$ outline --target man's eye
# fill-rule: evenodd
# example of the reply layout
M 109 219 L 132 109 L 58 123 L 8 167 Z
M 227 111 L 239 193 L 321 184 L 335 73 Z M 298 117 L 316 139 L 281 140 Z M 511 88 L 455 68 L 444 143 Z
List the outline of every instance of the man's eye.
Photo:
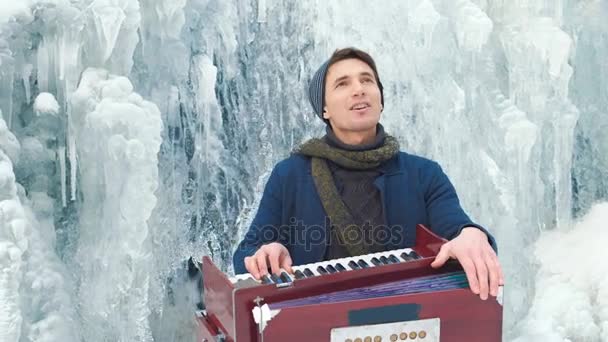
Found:
M 344 82 L 339 82 L 341 83 L 336 84 L 336 88 L 346 85 L 345 84 Z

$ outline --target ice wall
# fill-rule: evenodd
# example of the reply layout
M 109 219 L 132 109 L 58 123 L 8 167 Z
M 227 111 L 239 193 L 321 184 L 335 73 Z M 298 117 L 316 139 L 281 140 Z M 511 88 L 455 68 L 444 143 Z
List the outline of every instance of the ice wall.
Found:
M 302 140 L 323 133 L 323 123 L 314 116 L 306 98 L 306 84 L 317 66 L 337 48 L 354 45 L 369 51 L 375 57 L 385 89 L 386 103 L 382 121 L 388 132 L 398 137 L 403 149 L 438 160 L 452 179 L 468 212 L 496 236 L 507 280 L 505 299 L 505 340 L 562 339 L 599 341 L 605 338 L 606 318 L 597 295 L 606 292 L 602 280 L 580 273 L 551 267 L 552 246 L 577 245 L 579 253 L 605 240 L 594 223 L 607 209 L 595 204 L 608 198 L 607 59 L 608 6 L 604 1 L 484 0 L 452 0 L 362 1 L 82 0 L 31 0 L 0 3 L 0 109 L 5 123 L 0 135 L 7 212 L 0 229 L 1 300 L 0 329 L 9 340 L 88 340 L 184 341 L 192 339 L 191 320 L 197 289 L 184 274 L 184 259 L 208 254 L 229 273 L 232 251 L 252 219 L 270 168 Z M 555 293 L 571 293 L 566 302 L 576 305 L 580 320 L 568 326 L 553 312 Z M 568 277 L 584 278 L 595 285 L 557 284 Z M 586 239 L 576 237 L 583 233 L 597 236 Z

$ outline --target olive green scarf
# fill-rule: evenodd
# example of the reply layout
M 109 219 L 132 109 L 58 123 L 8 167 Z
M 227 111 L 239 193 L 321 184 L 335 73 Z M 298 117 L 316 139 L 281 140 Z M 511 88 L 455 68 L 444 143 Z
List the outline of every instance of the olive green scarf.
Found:
M 321 139 L 310 139 L 294 150 L 294 153 L 312 157 L 312 174 L 316 188 L 321 200 L 324 209 L 330 220 L 339 242 L 344 246 L 352 256 L 360 255 L 369 253 L 369 247 L 364 244 L 362 228 L 355 224 L 352 215 L 341 198 L 328 165 L 327 159 L 344 168 L 358 170 L 368 170 L 376 168 L 396 155 L 399 150 L 399 143 L 394 137 L 387 135 L 382 146 L 374 149 L 362 151 L 349 151 L 331 146 Z

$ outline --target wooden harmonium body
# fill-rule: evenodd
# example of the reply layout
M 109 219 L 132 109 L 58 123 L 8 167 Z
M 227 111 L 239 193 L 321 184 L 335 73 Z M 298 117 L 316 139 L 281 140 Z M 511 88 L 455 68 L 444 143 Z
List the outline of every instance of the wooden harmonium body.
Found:
M 469 289 L 465 275 L 458 262 L 449 262 L 440 269 L 433 269 L 430 265 L 445 241 L 420 224 L 416 232 L 416 243 L 414 247 L 293 267 L 293 274 L 284 273 L 258 281 L 245 274 L 229 278 L 215 266 L 209 257 L 203 257 L 204 298 L 206 309 L 197 315 L 198 341 L 277 342 L 281 341 L 350 342 L 412 341 L 443 342 L 490 342 L 501 341 L 502 329 L 502 286 L 500 295 L 483 301 Z

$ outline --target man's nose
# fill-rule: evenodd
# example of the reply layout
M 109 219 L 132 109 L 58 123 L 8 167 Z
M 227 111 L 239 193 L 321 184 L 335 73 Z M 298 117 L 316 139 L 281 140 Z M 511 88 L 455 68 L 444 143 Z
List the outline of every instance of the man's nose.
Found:
M 354 81 L 356 82 L 353 82 L 353 96 L 360 96 L 365 94 L 365 91 L 362 83 L 358 81 Z

